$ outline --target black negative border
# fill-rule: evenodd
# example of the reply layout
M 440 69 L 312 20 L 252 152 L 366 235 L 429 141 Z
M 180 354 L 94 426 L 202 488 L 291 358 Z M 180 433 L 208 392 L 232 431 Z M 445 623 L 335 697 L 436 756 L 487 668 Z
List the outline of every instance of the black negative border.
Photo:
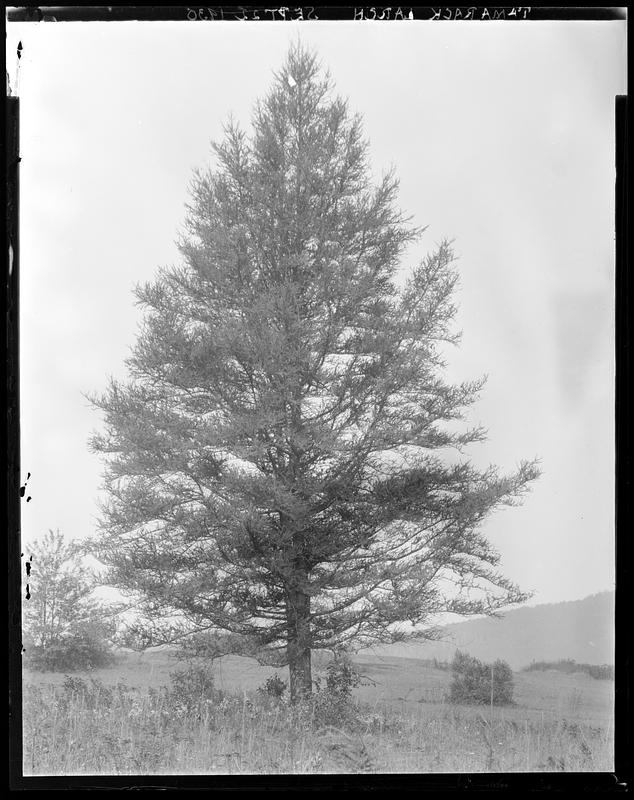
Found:
M 396 12 L 399 8 L 407 20 L 411 11 L 413 20 L 446 21 L 485 21 L 489 19 L 511 22 L 525 21 L 609 21 L 626 19 L 624 9 L 616 7 L 518 7 L 495 6 L 427 7 L 396 5 L 390 7 L 368 6 L 287 6 L 272 4 L 268 6 L 236 5 L 209 6 L 199 9 L 207 13 L 202 15 L 201 21 L 221 20 L 226 21 L 274 21 L 281 22 L 299 19 L 299 10 L 303 21 L 320 20 L 358 20 L 363 19 L 399 22 L 401 18 L 393 19 Z M 188 12 L 199 11 L 198 5 L 142 5 L 91 6 L 31 6 L 10 8 L 7 12 L 7 20 L 28 22 L 109 21 L 137 20 L 142 21 L 180 21 L 190 19 Z
M 628 634 L 631 543 L 628 534 L 634 521 L 632 495 L 633 425 L 631 411 L 634 399 L 632 390 L 631 279 L 627 258 L 629 253 L 628 222 L 627 97 L 616 97 L 616 211 L 615 222 L 616 246 L 616 490 L 617 554 L 616 629 L 622 633 L 616 639 L 615 773 L 550 773 L 331 775 L 61 776 L 24 777 L 22 773 L 21 594 L 20 521 L 19 328 L 19 98 L 6 97 L 6 145 L 5 184 L 7 207 L 5 234 L 6 271 L 3 286 L 5 293 L 5 406 L 7 414 L 3 434 L 6 454 L 8 589 L 9 678 L 10 700 L 9 729 L 9 790 L 101 789 L 179 790 L 259 790 L 390 789 L 452 791 L 562 791 L 572 789 L 584 791 L 629 791 L 633 740 L 632 731 L 632 642 Z M 48 20 L 183 19 L 184 6 L 120 6 L 110 7 L 32 7 L 7 10 L 8 21 Z M 567 20 L 623 20 L 622 9 L 599 9 L 545 8 L 533 10 L 532 19 Z M 320 19 L 350 19 L 347 8 L 314 8 Z M 9 274 L 9 244 L 12 248 L 12 270 Z M 431 10 L 414 8 L 415 18 L 419 19 L 418 12 Z

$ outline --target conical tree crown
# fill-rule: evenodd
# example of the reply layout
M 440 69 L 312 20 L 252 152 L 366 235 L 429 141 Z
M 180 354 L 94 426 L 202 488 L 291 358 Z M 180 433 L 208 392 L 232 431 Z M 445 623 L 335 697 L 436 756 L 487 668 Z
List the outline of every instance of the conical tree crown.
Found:
M 147 612 L 156 620 L 168 608 L 198 627 L 217 627 L 264 646 L 284 649 L 294 625 L 307 647 L 336 646 L 354 638 L 358 644 L 406 636 L 402 622 L 421 623 L 440 610 L 480 613 L 521 598 L 521 592 L 493 569 L 498 559 L 479 527 L 496 505 L 513 502 L 537 474 L 535 464 L 522 464 L 516 474 L 501 478 L 494 468 L 480 473 L 467 462 L 450 465 L 433 453 L 483 439 L 481 428 L 457 433 L 454 423 L 475 399 L 483 381 L 453 385 L 443 381 L 441 347 L 456 340 L 452 298 L 457 279 L 451 245 L 445 241 L 413 269 L 402 286 L 393 280 L 407 246 L 421 234 L 396 207 L 397 180 L 391 172 L 373 185 L 360 121 L 336 95 L 314 56 L 297 45 L 291 49 L 268 94 L 255 108 L 250 136 L 230 121 L 215 149 L 216 166 L 194 174 L 181 248 L 182 265 L 160 271 L 156 280 L 136 290 L 147 315 L 129 365 L 131 382 L 116 383 L 95 403 L 105 411 L 107 434 L 93 439 L 95 449 L 109 456 L 101 558 L 113 565 L 112 580 L 148 599 Z

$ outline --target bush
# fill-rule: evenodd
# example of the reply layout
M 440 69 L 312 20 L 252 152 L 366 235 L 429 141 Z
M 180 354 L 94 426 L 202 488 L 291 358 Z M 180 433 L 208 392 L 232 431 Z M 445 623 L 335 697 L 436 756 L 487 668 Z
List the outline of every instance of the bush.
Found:
M 209 665 L 192 663 L 185 668 L 176 670 L 170 673 L 171 685 L 167 693 L 168 701 L 174 708 L 200 716 L 205 708 L 216 703 L 221 699 L 222 693 L 214 687 L 213 669 Z
M 123 682 L 114 687 L 106 685 L 100 680 L 91 677 L 88 681 L 71 675 L 66 675 L 57 698 L 60 707 L 67 710 L 70 705 L 79 701 L 84 707 L 93 711 L 97 709 L 103 710 L 110 709 L 117 700 L 122 701 L 129 695 L 130 690 Z
M 361 681 L 361 677 L 357 672 L 349 656 L 344 653 L 338 653 L 335 657 L 326 667 L 326 681 L 325 683 L 327 692 L 342 701 L 350 700 L 352 696 L 352 689 L 360 685 Z
M 32 669 L 39 671 L 66 671 L 89 670 L 112 665 L 116 659 L 114 654 L 102 639 L 97 638 L 87 631 L 65 636 L 65 637 L 45 645 L 27 644 L 24 655 L 24 663 Z
M 457 651 L 452 664 L 453 677 L 448 698 L 450 703 L 480 705 L 484 704 L 503 705 L 513 704 L 513 674 L 511 668 L 506 662 L 498 660 L 491 664 L 484 663 L 464 653 Z
M 352 690 L 361 684 L 362 677 L 356 670 L 348 654 L 344 652 L 338 652 L 326 668 L 326 676 L 324 686 L 318 678 L 315 682 L 317 690 L 314 700 L 315 719 L 318 725 L 331 726 L 354 725 L 358 713 L 353 700 Z
M 276 699 L 281 700 L 287 689 L 287 683 L 277 675 L 272 675 L 258 688 L 258 692 L 262 695 Z

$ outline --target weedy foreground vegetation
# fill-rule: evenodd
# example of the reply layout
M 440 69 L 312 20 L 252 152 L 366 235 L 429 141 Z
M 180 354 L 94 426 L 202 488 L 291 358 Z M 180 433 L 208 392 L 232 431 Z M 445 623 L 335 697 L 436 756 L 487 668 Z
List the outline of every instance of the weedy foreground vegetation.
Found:
M 326 667 L 319 668 L 315 695 L 310 703 L 290 705 L 283 671 L 260 667 L 248 659 L 232 657 L 210 666 L 192 663 L 176 667 L 165 652 L 150 656 L 125 655 L 115 667 L 70 675 L 31 673 L 24 675 L 24 770 L 27 775 L 117 774 L 382 773 L 585 771 L 607 771 L 613 768 L 612 685 L 583 674 L 515 673 L 515 704 L 497 707 L 456 705 L 447 702 L 451 673 L 414 659 L 368 657 L 355 659 L 355 669 Z

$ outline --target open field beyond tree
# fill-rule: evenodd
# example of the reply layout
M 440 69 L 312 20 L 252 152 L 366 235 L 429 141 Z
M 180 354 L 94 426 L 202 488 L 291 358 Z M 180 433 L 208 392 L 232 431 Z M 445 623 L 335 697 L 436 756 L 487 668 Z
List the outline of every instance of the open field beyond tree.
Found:
M 257 691 L 272 674 L 287 679 L 287 671 L 257 665 L 251 658 L 226 657 L 214 663 L 213 690 L 192 697 L 192 691 L 169 692 L 172 671 L 184 668 L 166 651 L 142 654 L 124 653 L 112 668 L 70 675 L 47 673 L 24 673 L 24 766 L 26 775 L 116 774 L 458 772 L 611 771 L 613 758 L 613 683 L 584 675 L 549 672 L 515 673 L 515 705 L 506 707 L 456 706 L 444 701 L 452 673 L 411 659 L 365 656 L 354 661 L 364 678 L 351 703 L 296 707 Z

